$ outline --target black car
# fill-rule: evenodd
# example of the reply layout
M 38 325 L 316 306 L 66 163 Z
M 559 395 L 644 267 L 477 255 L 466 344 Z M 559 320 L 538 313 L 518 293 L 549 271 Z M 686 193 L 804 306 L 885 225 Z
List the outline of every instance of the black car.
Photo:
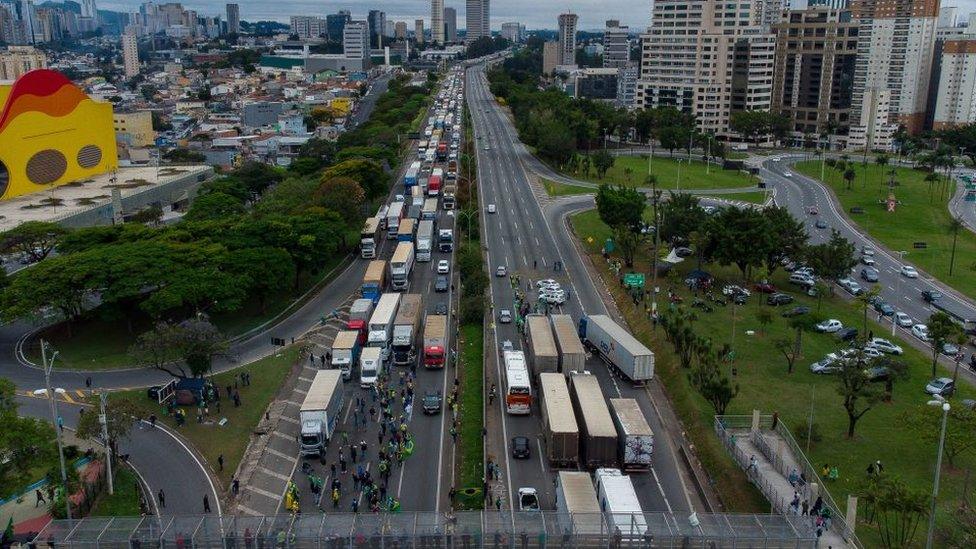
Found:
M 843 341 L 851 341 L 855 339 L 858 334 L 858 329 L 849 327 L 848 328 L 844 328 L 836 332 L 835 336 L 839 339 Z
M 434 288 L 435 292 L 446 292 L 448 289 L 449 283 L 446 275 L 440 275 L 435 279 Z
M 424 414 L 437 414 L 441 411 L 442 405 L 442 397 L 439 391 L 429 391 L 423 396 L 422 402 Z
M 870 282 L 878 282 L 879 278 L 879 274 L 877 270 L 870 267 L 866 267 L 861 270 L 860 275 L 861 279 Z
M 775 293 L 770 295 L 767 299 L 767 304 L 776 306 L 788 304 L 794 301 L 793 297 L 788 294 L 780 293 Z
M 531 454 L 529 438 L 522 436 L 512 437 L 511 444 L 512 457 L 518 459 L 529 459 Z
M 448 315 L 448 307 L 447 303 L 439 303 L 435 305 L 434 314 L 439 315 Z
M 804 306 L 797 306 L 793 308 L 782 313 L 782 317 L 794 317 L 803 315 L 807 314 L 812 310 L 808 307 Z
M 874 310 L 884 316 L 893 316 L 895 312 L 894 308 L 882 299 L 874 300 L 873 306 Z
M 921 292 L 923 300 L 927 302 L 933 302 L 943 297 L 943 294 L 941 292 L 933 290 L 925 290 Z
M 683 258 L 691 256 L 693 252 L 690 248 L 686 247 L 679 247 L 674 250 L 677 256 Z

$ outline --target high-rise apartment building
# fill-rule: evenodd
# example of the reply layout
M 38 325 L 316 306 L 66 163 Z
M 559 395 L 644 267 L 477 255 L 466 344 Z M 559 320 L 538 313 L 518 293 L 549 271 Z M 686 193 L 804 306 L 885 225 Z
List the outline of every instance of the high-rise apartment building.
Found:
M 121 42 L 123 55 L 124 69 L 125 77 L 130 78 L 139 74 L 140 69 L 137 37 L 131 33 L 126 33 L 121 35 Z
M 941 71 L 936 94 L 933 129 L 938 130 L 958 125 L 973 124 L 976 120 L 976 39 L 946 41 L 942 46 Z
M 0 50 L 0 80 L 15 80 L 25 73 L 33 70 L 47 67 L 47 59 L 45 54 L 41 51 L 36 49 L 32 46 L 22 46 L 11 45 L 5 50 Z
M 490 19 L 490 0 L 466 0 L 466 41 L 470 42 L 479 38 L 491 36 Z
M 851 4 L 851 11 L 858 24 L 858 53 L 854 78 L 852 105 L 852 120 L 848 147 L 855 149 L 888 149 L 892 147 L 891 137 L 898 125 L 903 125 L 911 134 L 923 130 L 933 60 L 939 5 L 939 0 L 853 0 Z M 884 124 L 880 119 L 868 120 L 864 116 L 879 116 L 882 110 L 879 105 L 866 104 L 871 100 L 887 103 L 888 112 Z
M 728 135 L 731 112 L 744 109 L 768 110 L 771 103 L 775 39 L 768 27 L 762 24 L 766 5 L 763 0 L 751 0 L 728 4 L 704 0 L 656 0 L 653 5 L 651 26 L 642 38 L 641 72 L 637 88 L 636 107 L 641 108 L 668 106 L 696 115 L 700 130 L 718 135 Z
M 291 33 L 296 35 L 301 39 L 312 39 L 317 38 L 327 33 L 327 21 L 317 16 L 291 16 L 290 21 Z
M 501 36 L 513 43 L 519 43 L 521 40 L 521 25 L 517 22 L 506 22 L 501 25 Z
M 345 23 L 343 31 L 343 50 L 344 56 L 348 58 L 363 59 L 369 58 L 369 27 L 367 21 L 353 21 L 351 20 Z
M 560 64 L 560 45 L 558 41 L 548 41 L 543 44 L 543 74 L 550 75 L 554 72 L 555 68 Z
M 619 20 L 607 20 L 606 25 L 603 44 L 604 48 L 603 57 L 603 66 L 606 68 L 623 68 L 629 65 L 630 48 L 629 43 L 629 27 L 620 25 Z
M 958 8 L 949 6 L 942 6 L 939 11 L 938 27 L 956 27 L 959 21 Z
M 569 13 L 565 13 L 558 16 L 560 56 L 559 65 L 571 65 L 575 64 L 576 39 L 576 33 L 578 18 L 577 14 Z
M 444 0 L 431 0 L 431 41 L 436 44 L 445 44 L 445 26 L 444 21 L 445 15 Z
M 227 3 L 226 8 L 227 30 L 228 34 L 238 34 L 240 31 L 240 16 L 239 5 L 235 3 Z
M 367 17 L 368 27 L 368 35 L 371 48 L 382 48 L 382 40 L 386 25 L 386 16 L 385 12 L 378 10 L 370 10 Z
M 418 44 L 422 44 L 425 42 L 424 29 L 424 19 L 416 19 L 415 22 L 415 30 L 414 28 L 415 39 Z
M 351 20 L 351 13 L 347 10 L 341 10 L 334 14 L 330 14 L 326 16 L 326 29 L 328 40 L 337 42 L 343 40 L 343 29 L 346 23 Z
M 792 119 L 792 130 L 796 135 L 829 133 L 833 135 L 847 135 L 850 121 L 852 89 L 857 50 L 858 23 L 852 21 L 850 11 L 818 6 L 806 9 L 789 11 L 780 23 L 773 25 L 776 42 L 773 89 L 771 110 L 789 115 Z
M 397 40 L 405 40 L 407 35 L 407 26 L 406 22 L 402 21 L 396 21 L 394 27 L 394 38 Z
M 443 11 L 444 15 L 444 37 L 447 43 L 455 43 L 458 41 L 457 28 L 457 13 L 455 8 L 449 7 L 445 7 Z

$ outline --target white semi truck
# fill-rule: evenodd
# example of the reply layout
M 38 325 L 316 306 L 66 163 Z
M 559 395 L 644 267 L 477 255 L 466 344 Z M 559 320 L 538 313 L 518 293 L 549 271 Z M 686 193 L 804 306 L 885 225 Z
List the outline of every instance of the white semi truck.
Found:
M 301 429 L 300 456 L 307 456 L 319 455 L 321 463 L 325 463 L 325 449 L 336 427 L 343 403 L 343 395 L 340 378 L 340 370 L 318 370 L 300 408 L 299 417 Z

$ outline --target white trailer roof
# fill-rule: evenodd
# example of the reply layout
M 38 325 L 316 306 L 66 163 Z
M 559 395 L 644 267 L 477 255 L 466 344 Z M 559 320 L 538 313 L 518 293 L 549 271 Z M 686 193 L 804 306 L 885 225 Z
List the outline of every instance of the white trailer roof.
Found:
M 341 389 L 340 382 L 341 371 L 337 369 L 332 369 L 328 370 L 318 370 L 299 411 L 308 411 L 321 410 L 326 408 L 333 397 L 334 392 Z
M 564 375 L 557 373 L 542 373 L 539 377 L 545 410 L 549 425 L 551 431 L 559 433 L 573 432 L 578 433 L 579 429 L 573 411 L 572 404 Z

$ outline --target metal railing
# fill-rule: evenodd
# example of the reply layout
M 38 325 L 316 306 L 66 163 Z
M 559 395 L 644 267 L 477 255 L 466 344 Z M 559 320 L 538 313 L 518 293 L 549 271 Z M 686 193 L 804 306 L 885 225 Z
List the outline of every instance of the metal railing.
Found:
M 700 514 L 694 523 L 667 513 L 609 517 L 603 514 L 563 514 L 549 511 L 539 512 L 474 511 L 449 514 L 429 512 L 406 512 L 393 514 L 349 513 L 261 516 L 102 517 L 51 521 L 34 540 L 35 544 L 52 548 L 107 549 L 298 549 L 374 547 L 419 548 L 546 548 L 695 547 L 811 549 L 816 547 L 816 536 L 799 518 L 782 515 L 722 514 Z
M 773 415 L 759 415 L 759 432 L 752 434 L 752 416 L 738 415 L 740 416 L 715 416 L 715 429 L 721 440 L 740 464 L 748 464 L 748 460 L 742 462 L 730 446 L 730 436 L 736 436 L 727 429 L 743 429 L 750 430 L 750 440 L 784 478 L 789 478 L 790 471 L 795 463 L 798 475 L 802 473 L 807 483 L 816 482 L 820 488 L 818 494 L 823 498 L 823 505 L 830 509 L 833 524 L 844 539 L 858 547 L 864 547 L 846 520 L 846 513 L 842 513 L 840 508 L 829 492 L 823 478 L 809 461 L 789 430 L 782 421 L 778 421 L 773 429 Z M 762 434 L 764 430 L 773 432 L 782 439 L 788 451 L 792 454 L 793 460 L 784 459 L 780 453 L 771 447 Z M 788 502 L 781 512 L 788 512 Z M 741 450 L 734 448 L 741 455 Z M 776 503 L 771 498 L 774 508 Z M 774 499 L 785 499 L 779 496 Z

